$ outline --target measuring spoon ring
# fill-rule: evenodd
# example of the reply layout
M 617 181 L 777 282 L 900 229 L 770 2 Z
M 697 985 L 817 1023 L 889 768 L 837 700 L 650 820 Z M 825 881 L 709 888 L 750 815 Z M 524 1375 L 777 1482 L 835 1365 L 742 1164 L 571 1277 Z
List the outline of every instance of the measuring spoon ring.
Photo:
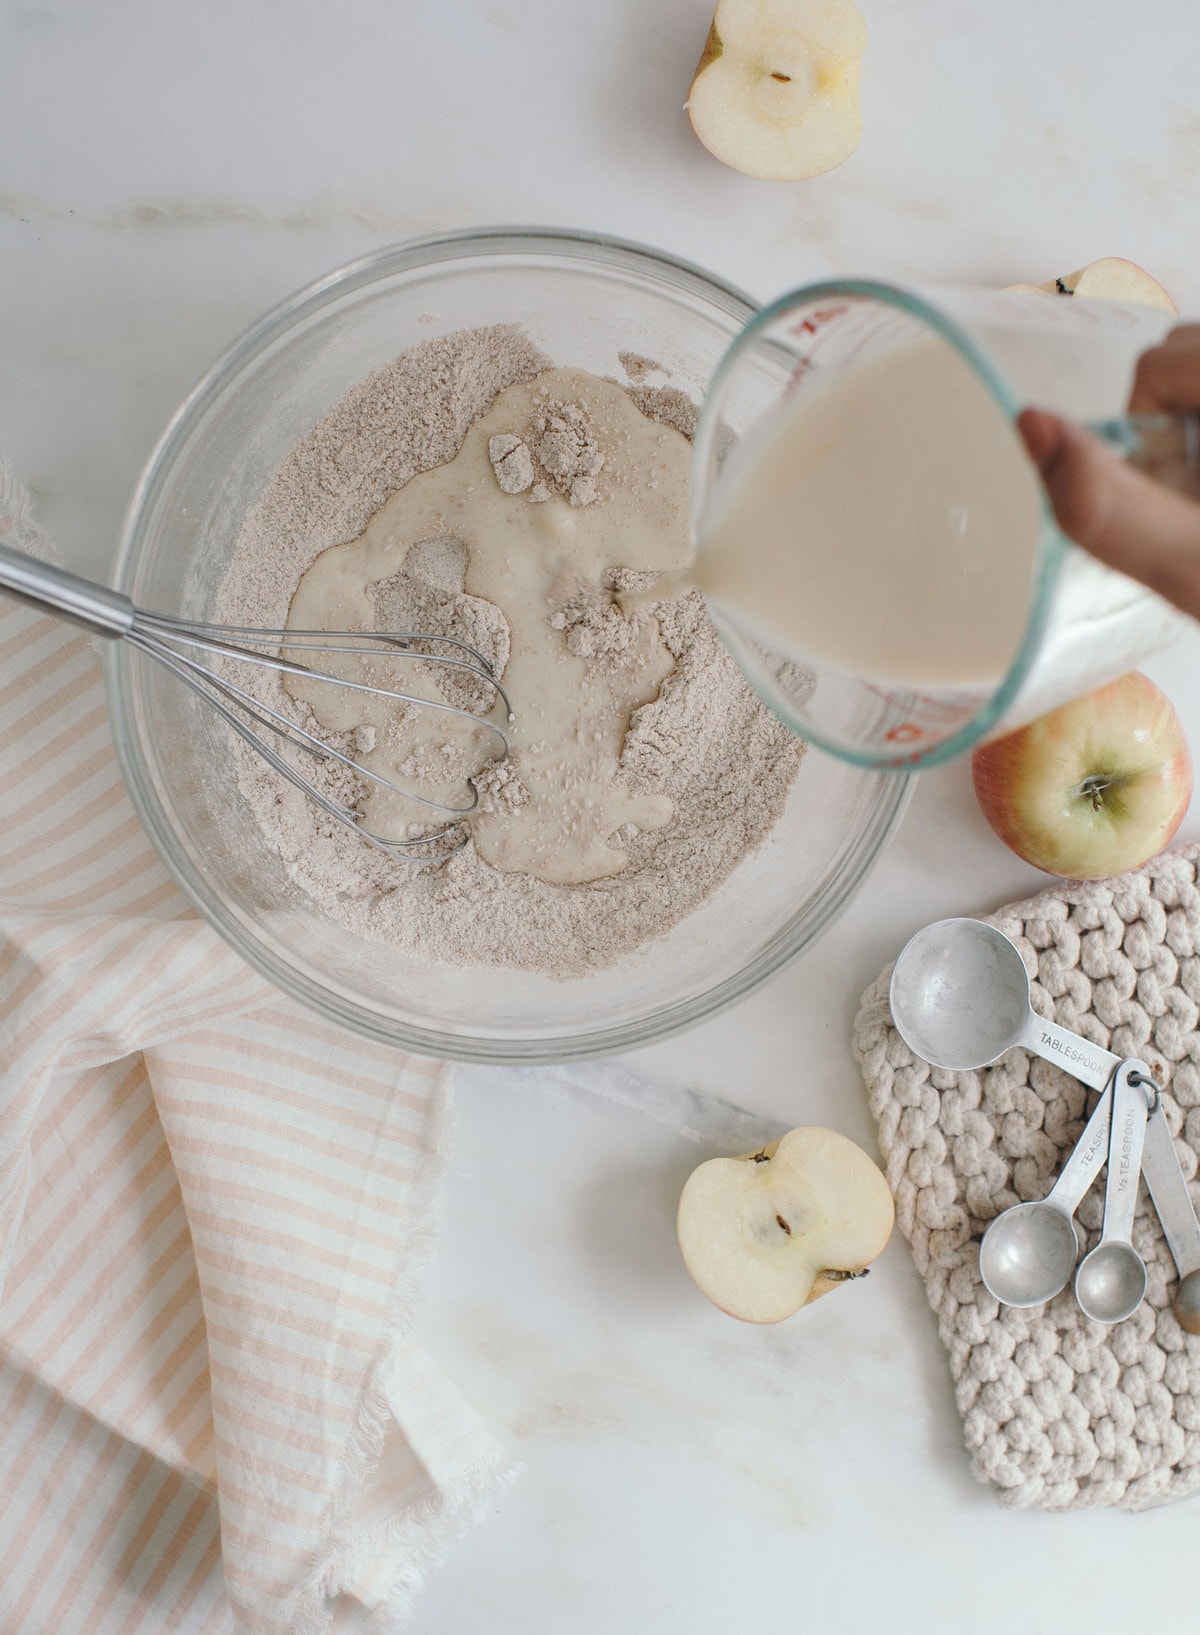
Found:
M 1113 1077 L 1104 1214 L 1101 1239 L 1080 1264 L 1075 1281 L 1076 1300 L 1086 1317 L 1110 1325 L 1125 1320 L 1136 1310 L 1145 1296 L 1147 1281 L 1146 1265 L 1131 1244 L 1146 1127 L 1151 1102 L 1157 1105 L 1157 1093 L 1145 1064 L 1133 1058 L 1121 1062 Z M 1147 1097 L 1147 1087 L 1155 1089 L 1152 1097 Z

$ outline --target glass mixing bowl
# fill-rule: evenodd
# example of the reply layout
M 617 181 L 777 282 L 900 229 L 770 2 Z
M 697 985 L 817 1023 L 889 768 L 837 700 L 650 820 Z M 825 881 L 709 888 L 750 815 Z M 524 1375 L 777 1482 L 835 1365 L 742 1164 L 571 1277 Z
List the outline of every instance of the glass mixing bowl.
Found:
M 606 970 L 568 981 L 507 969 L 435 967 L 353 934 L 329 920 L 299 889 L 253 819 L 237 787 L 226 728 L 210 709 L 124 643 L 106 653 L 109 704 L 117 748 L 134 803 L 167 866 L 206 918 L 259 972 L 320 1015 L 370 1037 L 430 1056 L 497 1062 L 561 1061 L 629 1049 L 693 1024 L 745 995 L 812 942 L 847 903 L 887 840 L 906 801 L 906 779 L 852 767 L 814 751 L 807 753 L 783 814 L 769 837 L 695 913 Z M 291 447 L 364 375 L 416 343 L 467 326 L 516 323 L 557 363 L 619 376 L 618 351 L 654 357 L 683 391 L 698 401 L 723 352 L 755 310 L 746 297 L 696 268 L 632 244 L 576 232 L 487 229 L 434 237 L 383 250 L 330 275 L 266 315 L 206 376 L 167 428 L 134 496 L 118 560 L 118 586 L 143 607 L 197 620 L 214 619 L 217 595 L 244 518 Z

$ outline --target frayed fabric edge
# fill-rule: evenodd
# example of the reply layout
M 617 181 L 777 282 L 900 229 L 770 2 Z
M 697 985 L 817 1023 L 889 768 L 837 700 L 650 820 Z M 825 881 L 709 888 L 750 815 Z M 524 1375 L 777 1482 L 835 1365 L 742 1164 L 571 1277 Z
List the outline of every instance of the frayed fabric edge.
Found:
M 395 1581 L 376 1608 L 363 1610 L 362 1628 L 381 1634 L 404 1623 L 428 1578 L 456 1541 L 483 1517 L 486 1506 L 517 1479 L 525 1468 L 499 1452 L 468 1468 L 449 1483 L 349 1539 L 338 1539 L 338 1519 L 378 1468 L 388 1427 L 394 1422 L 404 1432 L 391 1407 L 387 1388 L 403 1342 L 412 1337 L 423 1279 L 436 1240 L 436 1196 L 449 1161 L 453 1130 L 450 1090 L 452 1069 L 447 1066 L 436 1090 L 428 1148 L 430 1156 L 425 1172 L 415 1185 L 409 1224 L 398 1255 L 399 1271 L 393 1291 L 394 1309 L 343 1457 L 335 1494 L 327 1513 L 322 1544 L 315 1550 L 308 1578 L 296 1589 L 287 1627 L 288 1635 L 328 1635 L 336 1611 L 331 1601 L 380 1554 L 406 1550 L 408 1563 L 397 1566 Z
M 406 1624 L 429 1580 L 456 1543 L 477 1523 L 483 1521 L 491 1504 L 525 1472 L 526 1466 L 499 1456 L 474 1467 L 444 1489 L 406 1508 L 403 1514 L 376 1526 L 344 1550 L 324 1570 L 321 1583 L 314 1587 L 319 1600 L 315 1605 L 307 1595 L 290 1629 L 289 1635 L 322 1635 L 330 1629 L 336 1612 L 331 1600 L 343 1592 L 342 1579 L 351 1580 L 381 1553 L 405 1555 L 383 1600 L 373 1608 L 363 1608 L 359 1620 L 346 1627 L 361 1629 L 365 1635 L 389 1635 Z
M 30 494 L 16 477 L 11 465 L 4 457 L 0 455 L 0 538 L 7 540 L 10 545 L 42 560 L 61 566 L 62 556 L 52 544 L 46 531 L 33 517 Z

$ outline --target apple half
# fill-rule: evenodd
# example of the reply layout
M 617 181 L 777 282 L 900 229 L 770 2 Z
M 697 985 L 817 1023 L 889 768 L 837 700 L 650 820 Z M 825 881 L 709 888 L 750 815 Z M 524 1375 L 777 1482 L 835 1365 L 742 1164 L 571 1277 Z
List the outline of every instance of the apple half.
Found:
M 1152 307 L 1174 314 L 1178 314 L 1178 308 L 1163 286 L 1141 267 L 1124 258 L 1108 257 L 1099 259 L 1076 271 L 1039 285 L 1019 284 L 1008 287 L 1013 291 L 1055 294 L 1121 302 Z
M 694 1171 L 682 1189 L 676 1227 L 685 1266 L 700 1290 L 723 1311 L 743 1321 L 777 1323 L 839 1285 L 861 1276 L 886 1246 L 895 1220 L 892 1196 L 882 1172 L 862 1149 L 838 1132 L 822 1127 L 799 1127 L 752 1154 L 708 1160 Z
M 859 62 L 866 43 L 865 22 L 852 0 L 720 0 L 688 95 L 687 110 L 696 136 L 715 157 L 736 170 L 765 180 L 799 180 L 829 171 L 851 156 L 860 139 Z
M 1148 677 L 1135 671 L 973 751 L 973 783 L 982 812 L 999 838 L 1024 860 L 1052 874 L 1075 879 L 1107 878 L 1141 866 L 1170 843 L 1188 808 L 1192 786 L 1192 760 L 1180 719 L 1169 699 Z

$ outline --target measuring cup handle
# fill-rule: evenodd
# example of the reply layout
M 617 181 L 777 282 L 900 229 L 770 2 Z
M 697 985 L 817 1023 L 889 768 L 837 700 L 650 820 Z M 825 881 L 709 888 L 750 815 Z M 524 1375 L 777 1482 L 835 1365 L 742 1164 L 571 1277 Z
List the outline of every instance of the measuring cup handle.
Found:
M 1090 1087 L 1101 1090 L 1105 1088 L 1121 1059 L 1112 1053 L 1053 1023 L 1031 1013 L 1016 1043 L 1047 1060 L 1055 1063 Z
M 1135 415 L 1091 423 L 1090 429 L 1130 463 L 1165 485 L 1195 498 L 1200 498 L 1200 413 L 1190 412 L 1185 414 Z

